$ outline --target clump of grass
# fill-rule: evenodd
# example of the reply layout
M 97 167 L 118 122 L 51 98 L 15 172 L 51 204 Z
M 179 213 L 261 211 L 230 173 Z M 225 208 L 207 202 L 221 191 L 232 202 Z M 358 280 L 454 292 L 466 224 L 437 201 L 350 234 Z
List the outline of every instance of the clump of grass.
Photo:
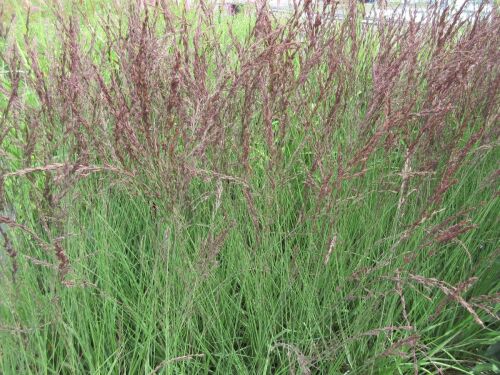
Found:
M 100 12 L 90 5 L 65 7 L 54 1 L 37 20 L 37 14 L 19 14 L 16 25 L 2 35 L 0 227 L 6 254 L 1 256 L 0 361 L 4 373 L 398 373 L 444 373 L 449 370 L 467 373 L 485 360 L 486 348 L 496 340 L 498 325 L 498 192 L 496 187 L 498 151 L 499 16 L 496 8 L 487 17 L 480 11 L 468 21 L 450 7 L 430 7 L 422 21 L 395 16 L 366 25 L 355 2 L 346 7 L 343 21 L 335 17 L 339 4 L 304 1 L 288 17 L 275 18 L 264 3 L 257 6 L 253 15 L 223 16 L 212 3 L 200 2 L 189 8 L 161 1 L 152 4 L 109 6 Z M 51 33 L 42 35 L 40 19 L 49 24 Z

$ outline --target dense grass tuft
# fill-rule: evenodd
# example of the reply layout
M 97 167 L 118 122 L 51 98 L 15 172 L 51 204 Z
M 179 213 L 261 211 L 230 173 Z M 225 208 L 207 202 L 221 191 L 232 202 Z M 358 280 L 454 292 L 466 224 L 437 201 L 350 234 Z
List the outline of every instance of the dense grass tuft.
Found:
M 423 20 L 379 17 L 372 23 L 363 22 L 362 11 L 354 2 L 342 9 L 345 19 L 336 19 L 340 5 L 305 1 L 288 16 L 275 18 L 265 6 L 230 17 L 204 1 L 188 9 L 162 0 L 150 5 L 68 4 L 50 2 L 29 13 L 19 7 L 16 18 L 0 17 L 0 233 L 4 247 L 0 254 L 0 374 L 50 373 L 143 374 L 426 374 L 479 373 L 497 366 L 492 354 L 498 344 L 500 276 L 498 214 L 500 19 L 496 6 L 487 16 L 481 10 L 466 21 L 461 10 L 438 6 L 429 8 Z

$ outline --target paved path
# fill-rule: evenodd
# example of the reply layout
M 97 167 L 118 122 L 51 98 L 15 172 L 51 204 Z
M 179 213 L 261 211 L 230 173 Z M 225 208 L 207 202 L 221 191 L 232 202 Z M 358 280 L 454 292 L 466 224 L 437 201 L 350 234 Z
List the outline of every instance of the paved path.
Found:
M 405 21 L 410 21 L 413 17 L 417 22 L 421 22 L 430 16 L 428 8 L 428 0 L 408 0 L 405 8 L 395 3 L 390 3 L 388 7 L 382 8 L 375 3 L 365 3 L 365 23 L 375 23 L 377 19 L 383 18 L 388 19 L 399 19 Z M 268 3 L 270 9 L 273 13 L 285 15 L 294 11 L 293 0 L 270 0 Z M 479 8 L 480 0 L 469 0 L 469 2 L 464 8 L 461 18 L 465 19 L 473 17 Z M 255 3 L 255 0 L 225 0 L 223 3 L 227 5 L 232 4 L 236 5 L 243 4 L 250 4 Z M 342 7 L 338 7 L 335 14 L 335 18 L 341 20 L 345 18 L 347 11 Z M 486 5 L 483 10 L 483 15 L 488 15 L 493 10 L 493 5 Z M 465 0 L 456 0 L 455 9 L 459 8 Z

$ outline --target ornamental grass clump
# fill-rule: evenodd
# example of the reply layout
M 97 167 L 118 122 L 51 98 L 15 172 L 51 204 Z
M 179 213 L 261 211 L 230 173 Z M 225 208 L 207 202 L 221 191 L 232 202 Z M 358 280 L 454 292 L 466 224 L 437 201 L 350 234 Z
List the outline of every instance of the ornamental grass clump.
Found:
M 3 247 L 0 257 L 0 367 L 4 373 L 301 373 L 362 374 L 470 372 L 495 366 L 488 354 L 497 341 L 499 290 L 498 196 L 499 42 L 500 19 L 497 7 L 484 4 L 472 15 L 462 6 L 435 4 L 422 13 L 413 8 L 366 14 L 359 4 L 306 1 L 294 4 L 289 14 L 274 14 L 269 4 L 258 2 L 253 9 L 230 16 L 214 3 L 202 1 L 187 6 L 159 0 L 155 2 L 80 3 L 49 2 L 36 11 L 22 10 L 14 17 L 2 16 L 0 31 L 0 231 Z

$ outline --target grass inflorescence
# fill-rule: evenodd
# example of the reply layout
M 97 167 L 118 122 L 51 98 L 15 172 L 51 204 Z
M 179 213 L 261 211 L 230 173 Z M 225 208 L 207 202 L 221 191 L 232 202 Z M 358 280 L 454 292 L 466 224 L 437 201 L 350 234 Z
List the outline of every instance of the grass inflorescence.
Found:
M 496 367 L 492 354 L 498 345 L 499 263 L 498 201 L 499 41 L 500 18 L 497 9 L 463 18 L 463 8 L 437 5 L 428 8 L 424 19 L 394 15 L 365 22 L 359 5 L 304 1 L 286 16 L 274 16 L 264 2 L 231 18 L 212 3 L 198 2 L 188 7 L 160 1 L 113 4 L 48 2 L 29 12 L 20 6 L 14 18 L 0 16 L 0 244 L 0 374 L 37 373 L 150 374 L 205 373 L 228 374 L 375 374 L 476 373 Z M 335 17 L 341 6 L 344 18 Z

